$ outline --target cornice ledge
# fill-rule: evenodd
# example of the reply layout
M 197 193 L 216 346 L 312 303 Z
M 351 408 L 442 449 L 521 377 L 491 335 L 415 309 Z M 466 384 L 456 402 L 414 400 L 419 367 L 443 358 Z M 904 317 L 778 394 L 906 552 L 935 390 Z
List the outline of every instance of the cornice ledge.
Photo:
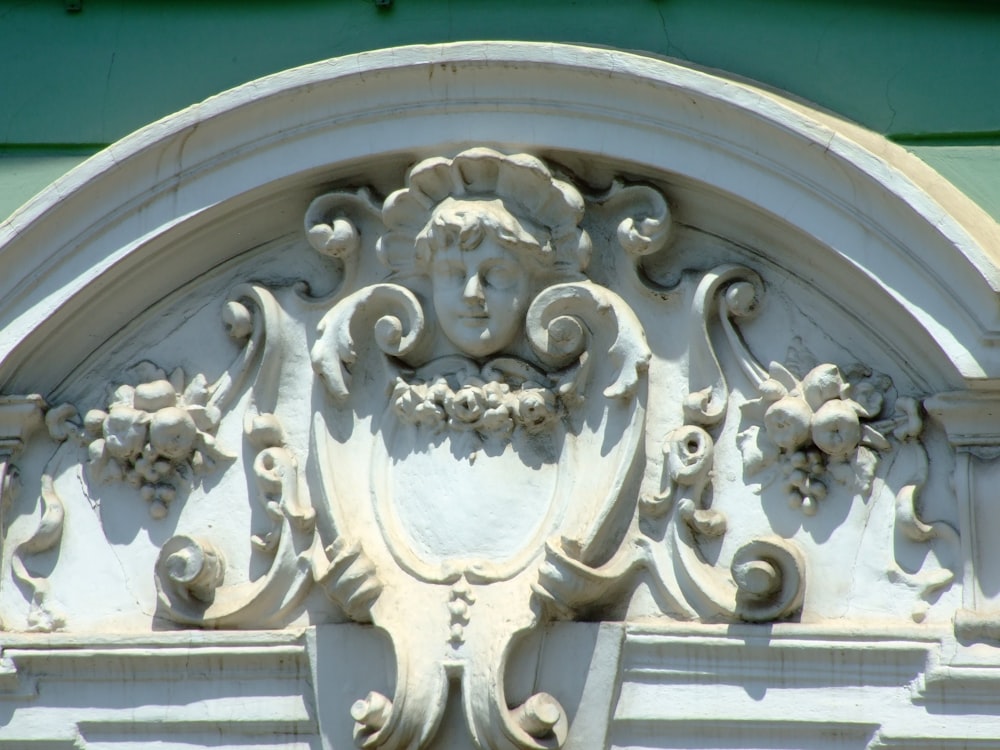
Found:
M 994 458 L 1000 448 L 1000 390 L 994 386 L 987 389 L 945 392 L 934 395 L 924 400 L 924 407 L 929 415 L 943 426 L 953 447 L 966 450 L 986 458 Z
M 191 664 L 199 664 L 199 674 L 207 680 L 239 679 L 243 681 L 298 680 L 309 673 L 309 660 L 306 630 L 295 629 L 286 631 L 229 632 L 221 631 L 188 631 L 136 634 L 3 633 L 0 651 L 0 699 L 28 700 L 36 695 L 39 679 L 98 681 L 119 681 L 124 674 L 132 682 L 174 683 L 189 680 Z
M 831 628 L 811 626 L 707 626 L 699 628 L 627 626 L 624 650 L 624 678 L 660 684 L 677 683 L 741 684 L 779 681 L 784 687 L 835 686 L 878 686 L 905 685 L 922 674 L 948 634 L 943 630 L 881 630 L 859 623 Z
M 684 640 L 699 639 L 709 642 L 727 642 L 735 640 L 765 643 L 777 641 L 808 644 L 814 643 L 875 644 L 936 644 L 949 637 L 950 629 L 946 627 L 910 626 L 894 623 L 890 626 L 877 622 L 852 620 L 815 623 L 774 623 L 765 625 L 720 623 L 700 624 L 678 622 L 634 621 L 625 624 L 626 641 L 645 637 Z
M 283 647 L 289 650 L 306 649 L 308 628 L 291 628 L 280 630 L 182 630 L 140 633 L 124 632 L 78 633 L 54 632 L 49 633 L 27 632 L 4 632 L 0 638 L 0 645 L 5 653 L 15 650 L 25 656 L 38 653 L 63 654 L 73 659 L 73 653 L 81 650 L 111 653 L 122 651 L 197 649 L 206 648 L 225 650 L 265 651 L 275 647 Z

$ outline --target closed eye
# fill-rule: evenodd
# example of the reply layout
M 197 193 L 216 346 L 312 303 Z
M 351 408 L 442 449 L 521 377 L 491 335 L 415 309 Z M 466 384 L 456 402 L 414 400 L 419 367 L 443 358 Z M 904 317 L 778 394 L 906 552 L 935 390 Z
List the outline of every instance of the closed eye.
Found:
M 483 278 L 485 284 L 490 287 L 500 290 L 508 289 L 516 285 L 518 280 L 518 270 L 508 266 L 499 264 L 490 267 L 485 272 Z

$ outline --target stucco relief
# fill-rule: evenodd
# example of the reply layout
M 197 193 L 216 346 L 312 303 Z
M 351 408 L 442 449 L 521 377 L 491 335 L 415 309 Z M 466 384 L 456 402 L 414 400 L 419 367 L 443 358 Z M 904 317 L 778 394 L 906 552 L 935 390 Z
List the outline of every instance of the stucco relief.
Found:
M 285 287 L 255 281 L 250 268 L 218 308 L 237 355 L 231 362 L 205 361 L 191 378 L 172 361 L 142 361 L 90 402 L 49 408 L 46 423 L 56 449 L 41 475 L 42 521 L 12 552 L 12 572 L 32 607 L 24 627 L 45 631 L 74 627 L 31 557 L 57 548 L 67 525 L 56 479 L 77 466 L 81 492 L 98 512 L 103 492 L 126 487 L 146 508 L 156 558 L 145 574 L 156 592 L 151 624 L 213 628 L 270 628 L 340 618 L 373 623 L 388 634 L 396 656 L 394 695 L 371 691 L 350 707 L 360 748 L 430 747 L 455 682 L 474 743 L 490 750 L 558 748 L 565 744 L 572 716 L 549 692 L 509 697 L 504 674 L 513 645 L 547 621 L 602 618 L 605 612 L 707 622 L 809 620 L 810 551 L 826 541 L 793 526 L 828 512 L 843 520 L 854 504 L 895 503 L 889 536 L 936 549 L 923 570 L 901 563 L 895 540 L 874 564 L 889 583 L 914 592 L 912 618 L 919 622 L 955 576 L 957 534 L 947 523 L 922 520 L 918 496 L 928 476 L 919 393 L 898 393 L 892 379 L 863 363 L 818 361 L 805 350 L 765 365 L 744 335 L 768 297 L 768 275 L 748 262 L 679 267 L 657 277 L 646 262 L 669 266 L 675 233 L 670 202 L 661 188 L 621 178 L 598 190 L 533 156 L 475 148 L 415 163 L 401 187 L 381 201 L 371 187 L 320 194 L 305 211 L 305 239 L 329 264 L 338 285 L 327 295 L 314 294 L 310 282 Z M 250 574 L 231 563 L 233 532 L 221 535 L 185 506 L 192 495 L 232 507 L 256 503 L 258 524 L 245 535 L 260 569 Z M 749 521 L 747 506 L 779 496 L 786 505 Z M 246 496 L 217 488 L 220 477 L 243 474 Z

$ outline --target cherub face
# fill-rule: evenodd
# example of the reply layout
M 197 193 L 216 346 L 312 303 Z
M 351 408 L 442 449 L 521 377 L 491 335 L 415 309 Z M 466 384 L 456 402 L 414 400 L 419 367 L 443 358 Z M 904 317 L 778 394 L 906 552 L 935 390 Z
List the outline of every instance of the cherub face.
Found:
M 434 251 L 431 268 L 434 308 L 441 328 L 447 338 L 461 351 L 478 359 L 497 353 L 512 343 L 522 327 L 529 299 L 529 277 L 513 251 L 499 242 L 492 232 L 484 231 L 481 241 L 475 247 L 464 249 L 455 243 Z

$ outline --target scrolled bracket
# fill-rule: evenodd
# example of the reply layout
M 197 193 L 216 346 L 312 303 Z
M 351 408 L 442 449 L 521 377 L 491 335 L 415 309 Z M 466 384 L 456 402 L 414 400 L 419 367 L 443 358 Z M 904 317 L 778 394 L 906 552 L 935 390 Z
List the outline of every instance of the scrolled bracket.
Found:
M 55 488 L 52 477 L 48 472 L 42 475 L 41 501 L 42 509 L 40 520 L 30 537 L 16 546 L 12 556 L 12 574 L 25 590 L 30 602 L 28 618 L 28 629 L 37 632 L 48 632 L 60 629 L 66 622 L 58 607 L 49 600 L 49 583 L 46 576 L 32 573 L 26 564 L 27 558 L 46 552 L 58 546 L 61 541 L 65 516 L 65 507 Z
M 616 236 L 618 243 L 632 262 L 636 279 L 643 289 L 662 295 L 672 290 L 657 284 L 647 276 L 643 266 L 644 259 L 664 250 L 672 241 L 674 233 L 674 224 L 670 206 L 661 191 L 647 185 L 628 185 L 616 179 L 608 191 L 594 199 L 595 203 L 610 214 L 612 221 L 617 221 Z
M 918 404 L 912 399 L 899 398 L 896 405 L 899 416 L 893 435 L 901 441 L 898 450 L 910 463 L 910 475 L 895 496 L 895 528 L 903 538 L 919 544 L 934 545 L 935 553 L 942 562 L 942 568 L 909 572 L 902 567 L 898 559 L 900 550 L 897 542 L 887 571 L 890 579 L 919 593 L 920 599 L 910 615 L 915 622 L 923 622 L 932 602 L 953 583 L 960 566 L 961 540 L 958 531 L 945 521 L 924 521 L 918 509 L 919 497 L 928 480 L 929 462 L 926 450 L 918 439 L 921 429 Z
M 61 445 L 42 471 L 40 496 L 41 516 L 31 535 L 16 546 L 11 555 L 12 574 L 30 603 L 27 624 L 29 631 L 48 632 L 62 628 L 65 624 L 65 618 L 57 605 L 50 599 L 48 577 L 31 572 L 27 563 L 29 558 L 57 548 L 61 541 L 65 516 L 64 505 L 55 488 L 54 477 L 60 473 L 68 457 L 76 452 L 76 441 L 70 441 L 71 437 L 79 437 L 79 429 L 75 422 L 77 414 L 72 406 L 62 405 L 49 409 L 40 395 L 0 397 L 0 451 L 2 491 L 0 498 L 0 511 L 5 510 L 19 487 L 18 471 L 11 461 L 22 448 L 30 432 L 44 422 L 51 439 Z
M 157 563 L 157 572 L 159 579 L 170 586 L 176 598 L 194 606 L 209 605 L 214 601 L 216 590 L 223 584 L 225 577 L 225 561 L 223 555 L 210 541 L 187 535 L 179 535 L 171 538 L 162 548 Z
M 416 649 L 410 641 L 411 633 L 395 632 L 392 637 L 396 658 L 396 686 L 392 700 L 378 692 L 372 691 L 352 705 L 350 713 L 355 722 L 353 734 L 355 744 L 363 750 L 422 750 L 429 746 L 444 714 L 449 688 L 449 681 L 444 669 L 427 650 Z
M 362 240 L 359 225 L 365 218 L 379 220 L 381 216 L 381 206 L 366 187 L 353 192 L 340 191 L 323 194 L 311 202 L 304 216 L 304 228 L 307 239 L 311 247 L 323 256 L 339 260 L 343 265 L 342 279 L 332 297 L 314 298 L 308 295 L 309 284 L 305 282 L 299 284 L 299 296 L 304 302 L 328 304 L 343 290 L 349 289 L 357 275 L 358 255 Z
M 685 595 L 693 609 L 703 616 L 761 622 L 789 617 L 801 608 L 805 589 L 805 561 L 795 543 L 777 538 L 755 539 L 737 551 L 731 563 L 730 576 L 721 575 L 719 570 L 705 561 L 700 546 L 703 538 L 719 537 L 726 533 L 727 521 L 723 514 L 706 506 L 704 496 L 711 486 L 714 456 L 714 441 L 704 429 L 695 425 L 684 425 L 669 434 L 664 445 L 669 486 L 661 496 L 643 498 L 639 510 L 651 523 L 673 509 L 666 522 L 673 551 L 673 569 L 686 581 Z M 671 564 L 646 541 L 647 563 L 664 592 L 670 593 L 669 576 L 662 566 Z
M 529 308 L 526 318 L 526 331 L 532 347 L 541 360 L 550 367 L 566 367 L 557 389 L 561 397 L 582 396 L 594 365 L 594 359 L 608 360 L 611 370 L 603 391 L 606 398 L 628 398 L 635 394 L 640 378 L 647 370 L 651 356 L 640 321 L 628 305 L 617 295 L 605 288 L 589 282 L 554 284 L 537 296 Z
M 209 540 L 194 536 L 182 535 L 173 537 L 163 546 L 155 568 L 154 580 L 157 588 L 160 614 L 176 622 L 209 627 L 256 625 L 280 622 L 282 617 L 297 601 L 313 578 L 317 559 L 323 557 L 315 527 L 315 514 L 301 481 L 297 460 L 290 450 L 280 445 L 263 447 L 254 459 L 253 468 L 260 501 L 277 525 L 266 537 L 257 537 L 274 557 L 268 572 L 256 581 L 225 586 L 226 570 L 224 554 Z M 267 420 L 263 420 L 263 430 L 272 426 Z
M 366 287 L 343 299 L 323 317 L 318 327 L 319 337 L 311 351 L 314 369 L 320 375 L 334 399 L 339 403 L 344 403 L 350 394 L 351 367 L 359 357 L 353 327 L 362 319 L 378 316 L 372 325 L 375 345 L 388 357 L 403 359 L 420 352 L 425 342 L 425 316 L 421 303 L 411 291 L 399 285 L 384 283 Z
M 749 318 L 756 312 L 763 294 L 763 283 L 757 273 L 743 266 L 722 265 L 706 273 L 696 288 L 692 310 L 689 357 L 689 394 L 684 403 L 685 421 L 709 427 L 718 424 L 724 417 L 728 403 L 729 388 L 711 340 L 710 326 L 717 317 L 722 326 L 728 341 L 745 373 L 755 385 L 766 379 L 767 374 L 748 350 L 733 322 L 734 318 Z
M 740 619 L 751 622 L 765 622 L 783 619 L 792 615 L 802 607 L 805 593 L 805 562 L 802 553 L 794 543 L 775 537 L 754 540 L 740 548 L 734 556 L 731 566 L 731 571 L 736 587 L 734 615 Z
M 645 496 L 640 499 L 640 513 L 650 517 L 663 516 L 671 507 L 675 507 L 678 515 L 696 532 L 705 536 L 720 536 L 726 532 L 726 518 L 720 512 L 704 507 L 704 496 L 711 483 L 715 448 L 713 439 L 704 429 L 695 425 L 684 425 L 670 433 L 664 442 L 663 449 L 669 481 L 666 492 L 653 496 Z
M 275 408 L 277 386 L 284 357 L 283 324 L 286 316 L 272 293 L 258 284 L 240 284 L 231 290 L 222 312 L 222 320 L 228 334 L 241 348 L 241 353 L 222 376 L 209 388 L 210 396 L 207 407 L 223 412 L 228 409 L 253 375 L 253 403 L 251 414 L 272 412 Z
M 494 661 L 471 664 L 463 680 L 463 707 L 477 746 L 483 750 L 558 750 L 565 744 L 569 729 L 568 713 L 554 696 L 545 692 L 532 693 L 527 699 L 511 708 L 506 694 L 504 677 L 513 639 L 510 634 L 497 641 L 505 645 L 494 651 L 499 657 Z
M 692 534 L 682 529 L 688 525 L 675 523 L 673 538 L 676 568 L 687 580 L 691 593 L 690 602 L 702 617 L 736 619 L 752 622 L 768 622 L 792 617 L 801 609 L 805 594 L 806 572 L 804 557 L 794 542 L 775 537 L 757 538 L 742 547 L 734 554 L 728 577 L 705 561 Z
M 381 207 L 373 201 L 370 191 L 363 188 L 355 192 L 340 191 L 324 194 L 314 199 L 310 204 L 304 216 L 304 227 L 309 244 L 318 252 L 329 257 L 342 258 L 356 253 L 359 247 L 360 235 L 351 216 L 358 214 L 367 214 L 373 218 L 380 218 Z
M 657 189 L 643 185 L 627 185 L 616 179 L 607 192 L 594 201 L 609 211 L 628 214 L 618 222 L 616 233 L 620 246 L 635 260 L 663 250 L 670 241 L 673 227 L 670 207 L 662 193 Z

